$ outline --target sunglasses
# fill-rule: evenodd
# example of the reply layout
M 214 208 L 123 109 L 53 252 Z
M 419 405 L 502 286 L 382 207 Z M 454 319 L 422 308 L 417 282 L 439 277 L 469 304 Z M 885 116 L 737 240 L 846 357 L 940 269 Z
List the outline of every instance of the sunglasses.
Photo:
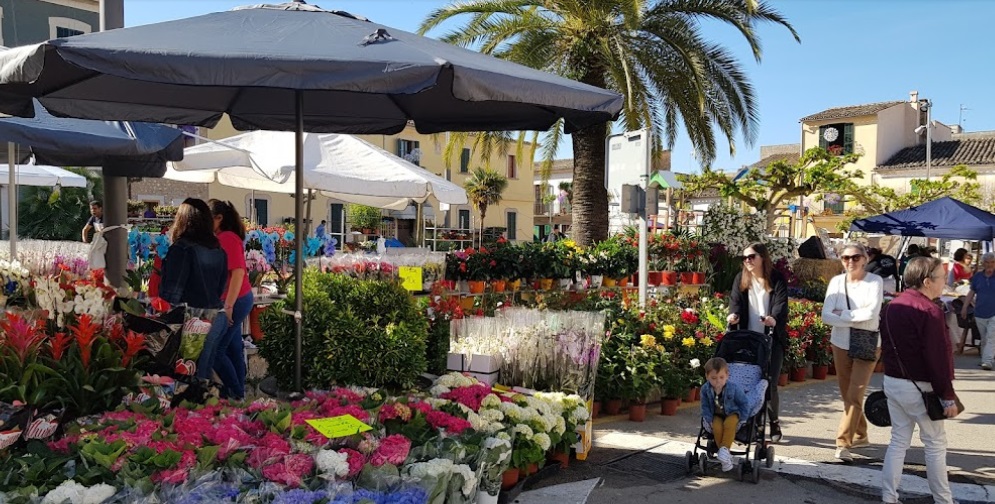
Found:
M 858 254 L 859 255 L 844 255 L 840 257 L 841 261 L 844 262 L 854 261 L 855 262 L 860 260 L 864 257 L 863 256 Z
M 752 261 L 757 258 L 757 254 L 755 253 L 747 255 L 746 255 L 742 257 L 743 261 Z

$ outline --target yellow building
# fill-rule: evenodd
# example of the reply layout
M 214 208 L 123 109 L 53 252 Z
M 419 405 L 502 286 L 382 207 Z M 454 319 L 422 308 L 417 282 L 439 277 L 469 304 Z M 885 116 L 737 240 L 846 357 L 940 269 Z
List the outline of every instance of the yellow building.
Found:
M 176 204 L 187 196 L 230 200 L 244 215 L 249 216 L 254 203 L 256 221 L 267 226 L 294 221 L 294 199 L 292 195 L 265 193 L 227 187 L 217 184 L 193 184 L 157 179 L 147 179 L 133 184 L 131 198 L 164 204 Z M 485 223 L 486 227 L 506 227 L 508 240 L 531 240 L 533 216 L 533 164 L 528 160 L 517 160 L 515 144 L 509 144 L 505 153 L 499 149 L 491 155 L 490 167 L 508 177 L 508 185 L 499 204 L 488 208 Z M 357 135 L 365 140 L 401 157 L 405 157 L 433 173 L 462 186 L 472 170 L 485 164 L 478 154 L 471 156 L 469 145 L 451 161 L 451 167 L 447 168 L 443 155 L 447 140 L 447 134 L 429 135 L 419 134 L 411 124 L 397 135 Z M 423 211 L 427 227 L 462 229 L 470 230 L 479 228 L 479 213 L 470 205 L 453 206 L 447 210 L 439 208 L 439 203 L 431 198 Z M 340 238 L 340 242 L 353 240 L 346 204 L 318 195 L 312 202 L 312 229 L 322 220 L 327 220 L 326 230 Z M 413 244 L 415 233 L 415 206 L 403 211 L 383 211 L 384 217 L 391 217 L 397 228 L 389 225 L 387 232 L 407 244 Z M 218 126 L 212 129 L 200 128 L 198 134 L 215 141 L 242 133 L 234 129 L 226 116 Z M 295 153 L 287 152 L 289 158 Z M 197 143 L 191 139 L 190 145 Z

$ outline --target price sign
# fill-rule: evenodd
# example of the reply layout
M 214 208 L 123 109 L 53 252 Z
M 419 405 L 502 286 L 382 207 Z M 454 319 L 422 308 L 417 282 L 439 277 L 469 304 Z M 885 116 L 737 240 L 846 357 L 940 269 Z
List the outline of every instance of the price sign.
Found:
M 423 269 L 419 267 L 400 266 L 398 269 L 400 279 L 402 280 L 402 285 L 406 290 L 413 291 L 421 291 L 423 286 Z
M 372 427 L 360 421 L 351 415 L 346 414 L 340 416 L 317 419 L 309 419 L 305 421 L 323 435 L 331 439 L 348 436 L 371 430 Z

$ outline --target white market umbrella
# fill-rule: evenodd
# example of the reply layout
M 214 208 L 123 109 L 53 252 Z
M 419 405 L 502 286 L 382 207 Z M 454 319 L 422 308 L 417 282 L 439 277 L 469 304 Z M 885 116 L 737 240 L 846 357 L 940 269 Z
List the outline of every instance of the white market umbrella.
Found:
M 362 139 L 350 135 L 326 133 L 304 133 L 304 188 L 318 191 L 331 198 L 380 208 L 401 209 L 407 207 L 409 199 L 422 203 L 431 196 L 446 204 L 458 205 L 467 203 L 465 189 Z M 186 148 L 183 160 L 169 163 L 165 178 L 189 182 L 208 183 L 217 182 L 227 186 L 259 191 L 294 194 L 294 132 L 255 131 Z
M 15 165 L 15 184 L 19 186 L 24 185 L 28 186 L 51 187 L 55 186 L 85 188 L 88 180 L 83 176 L 58 167 L 27 164 L 29 165 Z M 9 166 L 3 163 L 0 167 L 0 181 L 6 182 L 9 178 Z

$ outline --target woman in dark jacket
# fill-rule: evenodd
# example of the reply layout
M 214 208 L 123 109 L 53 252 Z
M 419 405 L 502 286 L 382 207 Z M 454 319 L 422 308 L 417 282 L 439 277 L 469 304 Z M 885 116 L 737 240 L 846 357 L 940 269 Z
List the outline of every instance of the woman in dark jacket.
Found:
M 778 271 L 774 270 L 767 247 L 760 243 L 755 243 L 744 249 L 742 270 L 736 277 L 731 288 L 728 324 L 763 333 L 767 327 L 773 327 L 773 335 L 769 373 L 769 389 L 770 393 L 769 414 L 771 423 L 770 432 L 771 440 L 776 443 L 780 441 L 782 436 L 779 420 L 779 400 L 777 384 L 783 363 L 785 349 L 787 345 L 788 297 L 786 280 Z
M 222 296 L 227 280 L 227 257 L 214 233 L 213 217 L 207 203 L 200 199 L 188 198 L 179 206 L 170 231 L 172 242 L 163 261 L 162 276 L 159 295 L 170 304 L 186 304 L 189 309 L 211 310 L 212 325 L 197 363 L 196 377 L 203 379 L 210 379 L 216 352 L 223 334 L 229 327 L 227 315 L 222 310 L 213 315 L 213 310 L 221 310 L 224 306 Z

